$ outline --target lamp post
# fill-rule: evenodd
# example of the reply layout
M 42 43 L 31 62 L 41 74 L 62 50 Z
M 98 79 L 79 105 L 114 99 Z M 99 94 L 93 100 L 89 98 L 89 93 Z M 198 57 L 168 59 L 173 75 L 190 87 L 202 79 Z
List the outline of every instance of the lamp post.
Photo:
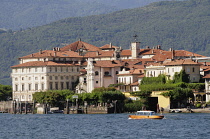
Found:
M 67 111 L 66 114 L 69 114 L 69 99 L 67 99 L 66 108 Z
M 13 114 L 16 114 L 16 100 L 13 100 Z
M 115 107 L 114 112 L 115 114 L 116 112 L 116 106 L 117 100 L 113 101 L 115 106 L 113 107 Z

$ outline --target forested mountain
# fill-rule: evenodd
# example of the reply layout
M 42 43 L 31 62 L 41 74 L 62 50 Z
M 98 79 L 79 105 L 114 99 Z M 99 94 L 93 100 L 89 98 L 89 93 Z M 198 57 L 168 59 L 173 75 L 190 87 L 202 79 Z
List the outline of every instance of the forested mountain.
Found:
M 0 84 L 11 84 L 10 79 L 10 75 L 11 71 L 10 66 L 12 65 L 19 64 L 17 58 L 31 53 L 36 52 L 40 49 L 51 49 L 54 47 L 61 47 L 67 43 L 72 43 L 76 41 L 80 38 L 84 41 L 99 47 L 112 42 L 113 45 L 120 46 L 125 49 L 128 49 L 132 40 L 133 42 L 133 35 L 136 34 L 138 35 L 137 41 L 141 41 L 141 48 L 148 46 L 152 47 L 157 45 L 161 45 L 163 49 L 167 50 L 170 48 L 188 50 L 203 55 L 210 56 L 210 0 L 190 0 L 188 1 L 179 1 L 161 2 L 153 3 L 144 7 L 119 11 L 110 14 L 81 17 L 68 18 L 42 26 L 14 32 L 10 31 L 6 32 L 2 31 L 0 34 L 0 50 L 1 54 L 0 69 Z
M 43 25 L 62 19 L 71 17 L 75 17 L 93 15 L 105 14 L 122 9 L 133 8 L 144 6 L 152 2 L 163 1 L 161 0 L 1 0 L 0 3 L 0 28 L 3 28 L 15 30 L 25 29 L 31 27 L 39 26 Z

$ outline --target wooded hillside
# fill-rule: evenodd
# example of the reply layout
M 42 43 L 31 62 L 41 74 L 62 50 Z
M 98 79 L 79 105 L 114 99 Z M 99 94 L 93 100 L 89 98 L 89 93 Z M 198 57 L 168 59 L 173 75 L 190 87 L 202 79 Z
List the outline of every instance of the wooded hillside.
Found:
M 84 16 L 93 15 L 105 14 L 123 9 L 134 8 L 144 6 L 152 2 L 163 1 L 161 0 L 1 0 L 0 3 L 0 28 L 10 29 L 15 30 L 25 29 L 31 27 L 39 26 L 51 23 L 52 22 L 66 18 L 73 17 L 80 17 Z

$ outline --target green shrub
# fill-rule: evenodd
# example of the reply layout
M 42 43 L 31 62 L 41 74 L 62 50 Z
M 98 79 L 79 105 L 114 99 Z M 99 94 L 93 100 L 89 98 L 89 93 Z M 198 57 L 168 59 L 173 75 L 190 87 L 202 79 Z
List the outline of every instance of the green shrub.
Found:
M 143 103 L 140 101 L 132 101 L 134 102 L 126 103 L 125 103 L 124 107 L 124 111 L 127 112 L 135 112 L 142 109 Z
M 195 106 L 198 108 L 201 108 L 202 104 L 201 103 L 197 103 Z

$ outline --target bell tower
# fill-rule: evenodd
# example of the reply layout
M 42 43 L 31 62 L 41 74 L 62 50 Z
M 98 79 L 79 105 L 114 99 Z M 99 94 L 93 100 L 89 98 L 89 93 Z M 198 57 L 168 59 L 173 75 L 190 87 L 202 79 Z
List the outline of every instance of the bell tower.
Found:
M 135 41 L 131 43 L 131 53 L 132 59 L 134 59 L 138 58 L 138 56 L 140 52 L 140 42 L 137 42 L 136 39 L 138 36 L 136 35 L 132 36 L 135 38 Z

